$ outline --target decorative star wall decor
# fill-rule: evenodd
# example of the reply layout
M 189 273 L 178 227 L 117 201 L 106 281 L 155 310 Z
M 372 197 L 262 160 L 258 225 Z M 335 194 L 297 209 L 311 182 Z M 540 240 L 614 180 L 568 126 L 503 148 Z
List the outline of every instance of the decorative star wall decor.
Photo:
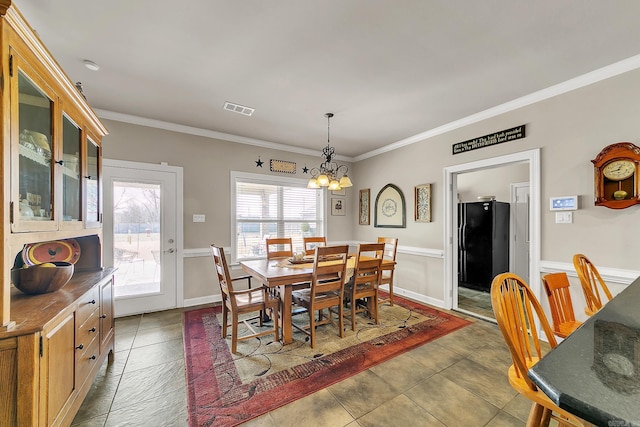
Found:
M 306 174 L 310 171 L 309 170 L 306 165 L 305 163 L 305 166 L 302 168 L 302 172 Z
M 259 156 L 258 160 L 254 162 L 256 163 L 256 167 L 260 167 L 261 168 L 263 167 L 263 163 L 265 162 L 261 161 L 260 156 Z

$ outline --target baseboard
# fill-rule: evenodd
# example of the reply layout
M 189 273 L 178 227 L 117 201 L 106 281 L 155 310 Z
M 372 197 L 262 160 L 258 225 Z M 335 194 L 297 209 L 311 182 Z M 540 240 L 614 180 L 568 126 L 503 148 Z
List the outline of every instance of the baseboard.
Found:
M 221 297 L 220 293 L 215 295 L 210 295 L 196 298 L 186 299 L 184 301 L 183 307 L 191 307 L 200 305 L 216 303 L 221 301 Z

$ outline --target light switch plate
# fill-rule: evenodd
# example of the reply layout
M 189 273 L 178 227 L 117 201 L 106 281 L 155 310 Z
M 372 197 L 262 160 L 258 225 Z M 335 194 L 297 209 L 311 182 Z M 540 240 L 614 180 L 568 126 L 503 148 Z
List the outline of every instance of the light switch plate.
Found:
M 203 214 L 194 214 L 193 217 L 193 221 L 194 223 L 199 222 L 204 223 L 205 221 L 205 215 Z
M 561 224 L 568 224 L 572 223 L 572 218 L 573 212 L 556 212 L 556 223 Z

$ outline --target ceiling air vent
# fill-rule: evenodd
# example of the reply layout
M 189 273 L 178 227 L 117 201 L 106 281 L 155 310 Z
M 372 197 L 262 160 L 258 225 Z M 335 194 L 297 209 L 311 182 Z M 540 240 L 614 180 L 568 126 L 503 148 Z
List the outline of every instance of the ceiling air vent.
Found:
M 247 116 L 251 116 L 254 112 L 255 110 L 252 108 L 233 103 L 229 102 L 225 102 L 224 107 L 222 107 L 226 110 L 237 113 L 242 114 Z

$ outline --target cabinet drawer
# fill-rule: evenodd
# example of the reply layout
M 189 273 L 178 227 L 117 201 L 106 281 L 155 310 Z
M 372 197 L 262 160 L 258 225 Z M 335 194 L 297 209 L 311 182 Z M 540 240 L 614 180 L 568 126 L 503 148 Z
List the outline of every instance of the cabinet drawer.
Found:
M 98 363 L 99 357 L 99 340 L 96 336 L 88 345 L 82 349 L 76 349 L 78 355 L 76 359 L 76 371 L 77 387 L 79 388 L 86 380 L 93 367 Z
M 90 316 L 77 330 L 76 339 L 76 348 L 82 344 L 83 348 L 87 347 L 92 340 L 99 335 L 99 319 L 98 312 L 96 309 Z
M 91 316 L 98 307 L 99 306 L 98 291 L 97 287 L 94 287 L 84 295 L 80 299 L 78 303 L 77 316 L 77 325 L 83 325 L 87 319 Z

